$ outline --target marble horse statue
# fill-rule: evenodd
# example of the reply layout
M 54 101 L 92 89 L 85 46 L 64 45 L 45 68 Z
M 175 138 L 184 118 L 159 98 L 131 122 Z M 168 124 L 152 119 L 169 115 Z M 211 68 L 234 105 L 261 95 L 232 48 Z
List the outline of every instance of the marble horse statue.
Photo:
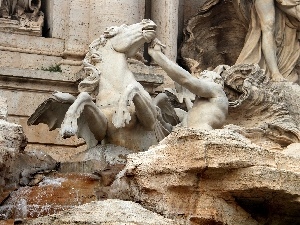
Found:
M 84 69 L 88 76 L 80 83 L 78 87 L 80 93 L 76 98 L 69 93 L 55 92 L 52 97 L 43 102 L 35 111 L 28 120 L 28 125 L 36 125 L 40 123 L 44 123 L 48 125 L 50 130 L 60 128 L 60 133 L 65 139 L 74 135 L 84 138 L 87 144 L 88 148 L 96 146 L 100 142 L 107 144 L 113 144 L 125 147 L 134 151 L 140 151 L 147 150 L 149 146 L 156 144 L 167 135 L 171 132 L 172 126 L 179 121 L 174 110 L 164 94 L 159 94 L 156 98 L 152 99 L 149 94 L 140 83 L 135 80 L 133 73 L 128 69 L 127 57 L 133 57 L 144 44 L 152 41 L 156 35 L 156 24 L 150 20 L 143 20 L 142 22 L 128 26 L 124 25 L 110 27 L 105 30 L 104 34 L 90 44 L 89 51 L 83 61 Z

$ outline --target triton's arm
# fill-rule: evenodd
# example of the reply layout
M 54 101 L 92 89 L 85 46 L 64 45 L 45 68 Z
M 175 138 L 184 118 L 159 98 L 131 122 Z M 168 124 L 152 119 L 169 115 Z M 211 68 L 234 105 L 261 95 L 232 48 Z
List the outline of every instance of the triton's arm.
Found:
M 193 76 L 187 71 L 169 59 L 162 53 L 161 49 L 161 45 L 159 43 L 155 43 L 153 47 L 148 49 L 149 54 L 158 65 L 162 67 L 162 68 L 167 74 L 170 78 L 176 82 L 189 90 L 196 95 L 200 97 L 209 98 L 217 97 L 218 95 L 218 85 L 213 82 L 206 82 L 197 78 Z

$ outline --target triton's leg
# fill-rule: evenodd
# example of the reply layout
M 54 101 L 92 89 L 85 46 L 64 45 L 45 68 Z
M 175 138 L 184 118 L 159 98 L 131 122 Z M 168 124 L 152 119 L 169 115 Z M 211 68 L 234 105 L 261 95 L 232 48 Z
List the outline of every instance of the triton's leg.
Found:
M 284 81 L 284 79 L 280 73 L 278 68 L 276 52 L 275 33 L 275 9 L 274 0 L 255 0 L 255 6 L 260 20 L 262 31 L 262 50 L 269 69 L 270 69 L 271 75 L 271 79 L 275 81 Z

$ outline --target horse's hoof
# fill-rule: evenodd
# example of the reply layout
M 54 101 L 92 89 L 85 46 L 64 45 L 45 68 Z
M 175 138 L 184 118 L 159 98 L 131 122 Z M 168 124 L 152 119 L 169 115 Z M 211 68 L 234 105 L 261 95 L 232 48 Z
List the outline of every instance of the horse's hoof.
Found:
M 61 136 L 65 139 L 70 137 L 76 135 L 77 131 L 77 129 L 75 129 L 75 128 L 71 126 L 67 126 L 67 127 L 62 128 L 60 134 L 61 132 Z

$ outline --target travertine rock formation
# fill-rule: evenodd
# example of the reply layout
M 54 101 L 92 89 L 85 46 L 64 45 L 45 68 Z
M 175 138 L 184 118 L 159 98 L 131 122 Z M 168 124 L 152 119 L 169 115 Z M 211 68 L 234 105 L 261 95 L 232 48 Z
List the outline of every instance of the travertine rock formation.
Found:
M 101 193 L 100 188 L 101 184 L 100 179 L 98 176 L 92 174 L 76 173 L 64 173 L 52 172 L 46 175 L 44 174 L 36 174 L 30 183 L 30 186 L 23 186 L 10 193 L 9 197 L 0 205 L 0 219 L 3 220 L 13 219 L 17 221 L 27 218 L 35 218 L 45 216 L 63 211 L 79 205 L 87 203 L 101 199 Z
M 40 218 L 30 221 L 25 222 L 22 224 L 31 225 L 44 225 L 42 224 L 64 225 L 68 224 L 73 225 L 93 224 L 98 225 L 119 225 L 123 224 L 134 225 L 174 225 L 178 223 L 145 209 L 138 204 L 129 201 L 113 200 L 102 201 L 94 202 L 77 207 L 59 214 L 52 215 L 47 217 Z
M 126 165 L 126 156 L 133 152 L 119 146 L 109 145 L 99 145 L 94 148 L 89 149 L 73 156 L 73 158 L 65 162 L 61 162 L 57 170 L 46 174 L 40 173 L 33 175 L 28 185 L 20 188 L 10 193 L 9 197 L 0 205 L 0 219 L 13 219 L 22 220 L 25 218 L 36 218 L 60 212 L 72 208 L 76 206 L 94 201 L 107 199 L 107 194 L 110 187 L 116 176 Z
M 25 135 L 21 126 L 16 124 L 8 122 L 3 119 L 0 119 L 0 203 L 8 196 L 10 192 L 16 189 L 22 185 L 28 185 L 33 177 L 36 173 L 54 169 L 56 166 L 56 162 L 51 157 L 47 155 L 42 152 L 38 151 L 25 152 L 24 149 L 26 147 L 27 141 Z M 1 112 L 7 112 L 7 107 L 6 109 L 4 104 L 0 104 Z M 5 119 L 5 116 L 1 117 Z M 1 102 L 5 102 L 4 100 Z
M 218 130 L 207 132 L 178 128 L 157 146 L 152 147 L 149 151 L 130 155 L 126 167 L 119 175 L 119 179 L 113 184 L 112 197 L 127 199 L 139 202 L 148 209 L 189 224 L 226 224 L 231 225 L 270 224 L 296 224 L 300 222 L 298 213 L 300 209 L 299 197 L 300 193 L 299 178 L 299 158 L 278 152 L 259 147 L 241 135 L 228 129 Z

